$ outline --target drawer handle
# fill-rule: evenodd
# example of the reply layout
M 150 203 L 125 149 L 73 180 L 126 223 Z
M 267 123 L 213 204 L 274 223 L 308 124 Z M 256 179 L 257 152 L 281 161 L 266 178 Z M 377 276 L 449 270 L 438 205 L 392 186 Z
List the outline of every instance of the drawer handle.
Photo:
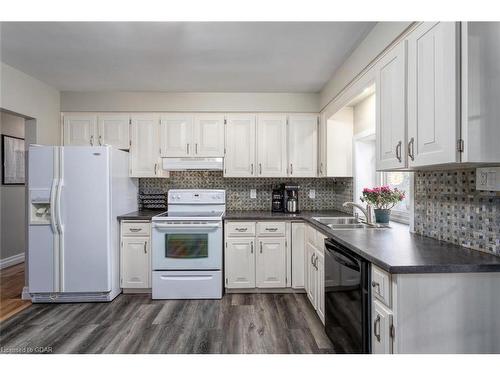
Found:
M 375 288 L 377 288 L 377 293 L 380 294 L 382 293 L 380 293 L 381 291 L 380 284 L 377 282 L 373 281 L 372 283 L 372 287 Z
M 269 231 L 274 232 L 278 230 L 278 228 L 265 228 L 266 231 Z
M 374 326 L 374 334 L 378 342 L 382 341 L 381 340 L 380 329 L 380 322 L 381 318 L 380 315 L 377 314 L 377 318 L 375 319 Z
M 249 229 L 247 228 L 235 228 L 236 231 L 241 232 L 245 232 Z
M 132 232 L 138 232 L 142 230 L 142 228 L 130 228 L 128 229 Z

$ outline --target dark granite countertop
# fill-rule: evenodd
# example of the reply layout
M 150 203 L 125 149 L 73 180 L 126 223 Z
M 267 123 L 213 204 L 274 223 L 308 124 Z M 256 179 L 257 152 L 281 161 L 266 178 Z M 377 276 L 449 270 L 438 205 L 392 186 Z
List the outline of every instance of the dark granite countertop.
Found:
M 316 221 L 311 217 L 320 216 L 350 216 L 338 211 L 320 211 L 316 212 L 306 211 L 296 214 L 273 213 L 266 211 L 228 211 L 225 216 L 225 220 L 302 220 L 309 223 L 326 236 L 333 239 L 379 267 L 391 273 L 453 273 L 476 272 L 500 272 L 500 257 L 415 234 L 409 233 L 408 226 L 391 222 L 391 228 L 380 229 L 376 228 L 344 230 L 334 230 Z
M 146 209 L 148 210 L 140 210 L 121 215 L 116 218 L 120 221 L 123 220 L 151 220 L 152 217 L 161 213 L 166 212 L 166 209 L 160 209 L 156 210 L 150 209 Z

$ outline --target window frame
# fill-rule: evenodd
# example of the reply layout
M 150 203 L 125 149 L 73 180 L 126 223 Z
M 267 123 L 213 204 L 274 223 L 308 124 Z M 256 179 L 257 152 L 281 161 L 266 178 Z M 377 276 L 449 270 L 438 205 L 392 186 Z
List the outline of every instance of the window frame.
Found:
M 410 230 L 413 230 L 413 193 L 414 175 L 412 172 L 404 171 L 385 171 L 383 172 L 377 172 L 377 183 L 382 186 L 383 185 L 387 185 L 387 173 L 409 173 L 409 188 L 407 193 L 408 203 L 408 210 L 406 211 L 391 208 L 391 216 L 390 220 L 396 222 L 408 225 L 410 226 Z

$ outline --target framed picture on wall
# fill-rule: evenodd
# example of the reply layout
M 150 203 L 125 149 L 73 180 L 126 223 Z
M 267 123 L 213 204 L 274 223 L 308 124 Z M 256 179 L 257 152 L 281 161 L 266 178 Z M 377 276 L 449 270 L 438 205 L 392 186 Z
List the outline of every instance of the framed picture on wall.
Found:
M 2 154 L 1 161 L 2 159 L 2 185 L 25 185 L 25 143 L 24 139 L 6 135 L 2 135 L 1 142 L 2 146 L 1 150 Z

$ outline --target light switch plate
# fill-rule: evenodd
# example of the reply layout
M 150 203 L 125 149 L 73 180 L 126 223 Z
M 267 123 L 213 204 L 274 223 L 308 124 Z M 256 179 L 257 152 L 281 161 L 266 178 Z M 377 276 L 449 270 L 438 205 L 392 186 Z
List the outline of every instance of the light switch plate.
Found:
M 310 189 L 309 192 L 309 198 L 311 199 L 315 199 L 315 189 Z
M 496 191 L 500 191 L 500 167 L 492 167 L 488 168 L 476 168 L 476 190 Z
M 257 198 L 256 189 L 250 189 L 250 197 L 251 199 L 255 199 Z

